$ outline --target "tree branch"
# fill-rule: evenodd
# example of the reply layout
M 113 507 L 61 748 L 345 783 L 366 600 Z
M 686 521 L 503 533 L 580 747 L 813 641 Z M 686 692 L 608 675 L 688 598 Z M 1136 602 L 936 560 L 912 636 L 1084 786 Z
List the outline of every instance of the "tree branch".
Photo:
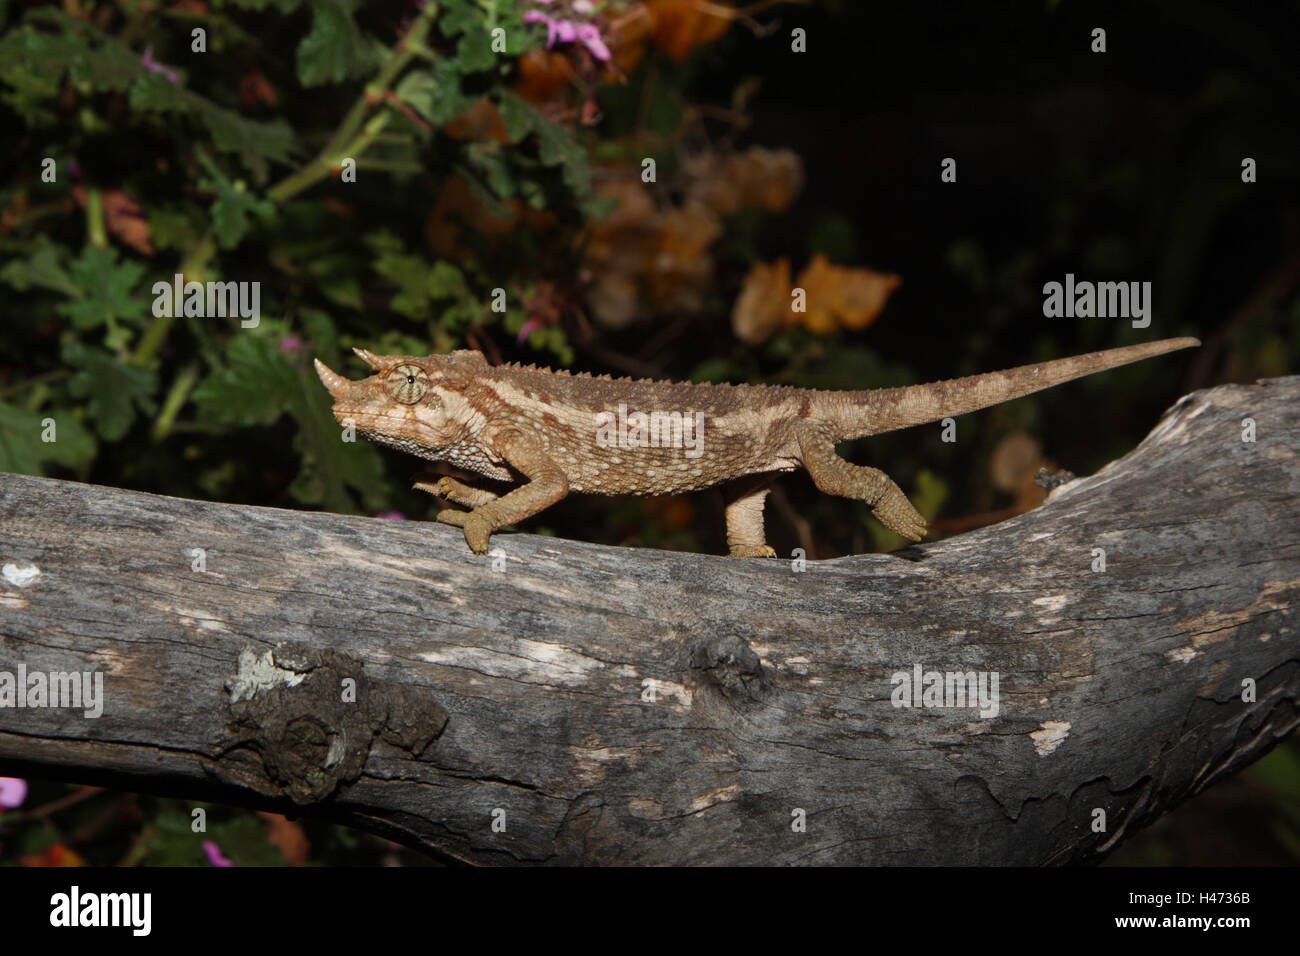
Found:
M 806 564 L 603 547 L 520 534 L 494 538 L 501 561 L 471 557 L 457 528 L 192 501 L 32 477 L 0 474 L 0 696 L 5 673 L 100 672 L 104 709 L 0 707 L 0 773 L 56 777 L 332 817 L 405 840 L 446 858 L 483 863 L 1065 863 L 1094 859 L 1164 811 L 1262 754 L 1300 722 L 1300 651 L 1294 610 L 1300 587 L 1300 377 L 1199 392 L 1182 399 L 1137 449 L 1093 476 L 1064 485 L 1039 510 L 976 532 L 894 553 Z M 981 717 L 975 707 L 893 707 L 894 675 L 920 670 L 997 673 L 997 716 Z M 1258 440 L 1244 443 L 1242 419 L 1254 419 Z

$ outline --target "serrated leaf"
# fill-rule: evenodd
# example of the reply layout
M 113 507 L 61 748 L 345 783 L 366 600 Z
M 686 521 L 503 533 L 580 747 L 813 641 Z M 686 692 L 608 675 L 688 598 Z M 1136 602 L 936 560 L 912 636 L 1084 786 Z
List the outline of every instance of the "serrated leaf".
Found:
M 153 243 L 158 249 L 176 249 L 187 250 L 196 245 L 202 232 L 201 213 L 189 204 L 182 205 L 157 205 L 148 210 L 149 233 Z
M 32 286 L 49 289 L 73 297 L 80 297 L 84 295 L 83 291 L 61 263 L 67 252 L 42 233 L 35 237 L 33 254 L 27 259 L 11 261 L 0 270 L 0 279 L 19 291 L 25 291 Z
M 198 115 L 212 137 L 215 149 L 234 154 L 261 180 L 265 179 L 266 160 L 287 164 L 292 162 L 295 152 L 293 129 L 282 119 L 263 121 L 251 120 L 235 112 L 200 99 Z
M 268 338 L 240 333 L 231 340 L 226 356 L 227 367 L 213 373 L 196 387 L 192 397 L 203 418 L 217 423 L 248 426 L 273 424 L 286 412 L 293 400 L 298 376 L 274 341 Z
M 441 58 L 426 68 L 414 69 L 407 73 L 395 88 L 395 94 L 434 126 L 442 126 L 464 113 L 474 102 L 474 98 L 465 94 L 461 87 L 461 75 L 455 61 Z
M 337 83 L 365 74 L 374 67 L 371 50 L 350 15 L 354 5 L 340 0 L 317 0 L 312 4 L 313 16 L 311 30 L 301 41 L 297 53 L 298 76 L 303 86 L 314 86 L 326 83 Z
M 290 163 L 294 156 L 294 132 L 282 118 L 269 121 L 253 120 L 220 106 L 153 73 L 144 73 L 130 86 L 129 103 L 132 109 L 145 112 L 172 113 L 189 116 L 200 123 L 212 138 L 213 146 L 220 151 L 236 155 L 260 181 L 265 178 L 268 161 Z
M 138 325 L 148 311 L 147 299 L 132 292 L 144 273 L 144 266 L 132 261 L 118 262 L 118 253 L 114 248 L 89 245 L 83 249 L 81 256 L 70 264 L 69 275 L 81 293 L 70 301 L 59 304 L 54 311 L 69 318 L 75 327 L 84 329 L 112 323 L 119 318 Z
M 376 272 L 397 286 L 398 290 L 388 304 L 392 310 L 415 319 L 424 319 L 430 315 L 430 305 L 426 282 L 430 267 L 428 261 L 421 256 L 405 253 L 401 241 L 389 233 L 382 231 L 366 236 L 366 242 L 376 254 L 370 265 Z
M 249 217 L 256 215 L 266 221 L 274 220 L 276 213 L 276 205 L 248 190 L 242 182 L 231 182 L 210 158 L 200 152 L 200 161 L 210 176 L 199 181 L 200 188 L 218 193 L 211 209 L 211 219 L 218 243 L 223 248 L 230 249 L 238 245 L 250 227 Z
M 481 23 L 475 28 L 467 29 L 459 40 L 457 48 L 457 58 L 462 72 L 467 73 L 491 69 L 497 62 L 497 54 L 493 51 L 491 34 L 485 24 Z
M 438 260 L 427 273 L 426 286 L 429 295 L 434 298 L 460 298 L 469 295 L 462 271 L 451 263 L 444 260 Z
M 108 441 L 115 441 L 124 436 L 135 419 L 138 409 L 151 414 L 155 407 L 153 397 L 157 387 L 157 377 L 153 370 L 129 364 L 106 351 L 69 340 L 62 350 L 62 362 L 76 370 L 68 384 L 68 392 L 74 397 L 86 399 L 86 410 L 101 437 Z
M 538 136 L 539 157 L 544 164 L 560 167 L 563 180 L 580 202 L 585 203 L 592 197 L 591 179 L 584 150 L 564 129 L 552 122 L 522 98 L 507 90 L 499 92 L 498 106 L 502 121 L 510 140 L 516 143 L 534 133 Z
M 94 458 L 96 448 L 94 437 L 81 425 L 72 409 L 48 410 L 36 413 L 0 401 L 0 472 L 40 475 L 44 473 L 43 465 L 47 463 L 80 469 Z M 47 425 L 53 422 L 52 441 L 44 441 L 43 436 L 51 435 Z

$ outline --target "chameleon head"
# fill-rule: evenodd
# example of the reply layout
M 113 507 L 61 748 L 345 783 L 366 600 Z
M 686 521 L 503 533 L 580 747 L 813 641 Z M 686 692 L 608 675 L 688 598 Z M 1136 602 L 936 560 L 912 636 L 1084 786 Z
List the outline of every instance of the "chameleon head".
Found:
M 353 381 L 335 373 L 319 360 L 315 360 L 316 372 L 334 400 L 332 414 L 341 425 L 353 424 L 364 437 L 417 454 L 427 454 L 455 443 L 463 433 L 463 425 L 445 406 L 448 391 L 442 388 L 443 371 L 430 360 L 406 356 L 377 356 L 363 349 L 354 349 L 376 374 L 359 381 Z

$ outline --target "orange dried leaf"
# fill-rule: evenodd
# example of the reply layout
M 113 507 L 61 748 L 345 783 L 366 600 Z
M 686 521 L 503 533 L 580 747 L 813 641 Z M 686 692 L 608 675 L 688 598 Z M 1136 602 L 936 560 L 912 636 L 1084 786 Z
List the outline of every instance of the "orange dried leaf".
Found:
M 548 102 L 573 83 L 575 75 L 573 67 L 568 57 L 560 53 L 532 50 L 518 58 L 518 76 L 513 86 L 514 92 L 527 101 L 536 105 Z
M 149 224 L 138 202 L 119 189 L 100 189 L 100 197 L 107 231 L 124 244 L 147 256 L 154 255 Z M 71 192 L 78 205 L 85 207 L 87 200 L 87 186 L 78 183 Z
M 510 141 L 496 105 L 486 97 L 482 97 L 462 114 L 444 125 L 443 130 L 454 138 L 464 140 L 491 140 L 507 146 Z
M 79 867 L 85 865 L 85 859 L 62 843 L 55 843 L 41 851 L 23 855 L 19 861 L 22 866 L 33 867 Z
M 750 344 L 759 344 L 788 324 L 791 318 L 790 308 L 791 302 L 790 262 L 783 258 L 771 264 L 756 262 L 748 273 L 733 307 L 732 326 L 737 337 Z
M 898 275 L 881 273 L 865 268 L 844 267 L 831 265 L 823 253 L 812 258 L 795 281 L 796 286 L 805 289 L 807 296 L 807 311 L 802 314 L 802 324 L 815 334 L 827 334 L 841 327 L 856 330 L 866 328 L 878 317 L 893 290 L 902 283 Z
M 646 7 L 651 17 L 651 33 L 654 44 L 671 58 L 680 62 L 686 59 L 695 48 L 716 41 L 725 33 L 737 15 L 735 11 L 721 12 L 726 8 L 720 3 L 691 0 L 646 0 Z
M 278 848 L 286 861 L 295 866 L 306 865 L 310 852 L 310 842 L 301 825 L 288 819 L 283 815 L 265 811 L 257 811 L 266 826 L 268 842 Z

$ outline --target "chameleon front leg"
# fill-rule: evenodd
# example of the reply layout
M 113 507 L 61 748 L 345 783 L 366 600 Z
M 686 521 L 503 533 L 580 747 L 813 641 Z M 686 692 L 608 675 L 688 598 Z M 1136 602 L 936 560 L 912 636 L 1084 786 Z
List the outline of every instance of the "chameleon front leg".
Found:
M 798 429 L 801 462 L 819 489 L 825 493 L 863 501 L 870 506 L 874 515 L 886 528 L 912 541 L 920 541 L 926 530 L 926 523 L 897 485 L 879 469 L 850 464 L 836 454 L 833 439 L 825 430 L 805 425 Z
M 471 551 L 480 556 L 487 553 L 491 534 L 500 527 L 518 522 L 535 514 L 565 497 L 568 490 L 568 481 L 563 471 L 534 438 L 514 431 L 496 438 L 494 443 L 501 456 L 515 469 L 529 479 L 528 483 L 499 497 L 493 496 L 467 512 L 453 509 L 443 509 L 436 520 L 461 527 Z M 480 489 L 472 489 L 457 482 L 458 487 L 484 495 L 492 495 Z
M 471 508 L 480 506 L 500 497 L 498 493 L 490 490 L 467 485 L 453 478 L 445 476 L 434 482 L 416 481 L 413 488 Z
M 776 552 L 765 542 L 764 517 L 764 505 L 774 477 L 769 474 L 759 474 L 732 483 L 725 489 L 726 503 L 725 513 L 726 533 L 730 556 L 739 557 L 776 557 Z

